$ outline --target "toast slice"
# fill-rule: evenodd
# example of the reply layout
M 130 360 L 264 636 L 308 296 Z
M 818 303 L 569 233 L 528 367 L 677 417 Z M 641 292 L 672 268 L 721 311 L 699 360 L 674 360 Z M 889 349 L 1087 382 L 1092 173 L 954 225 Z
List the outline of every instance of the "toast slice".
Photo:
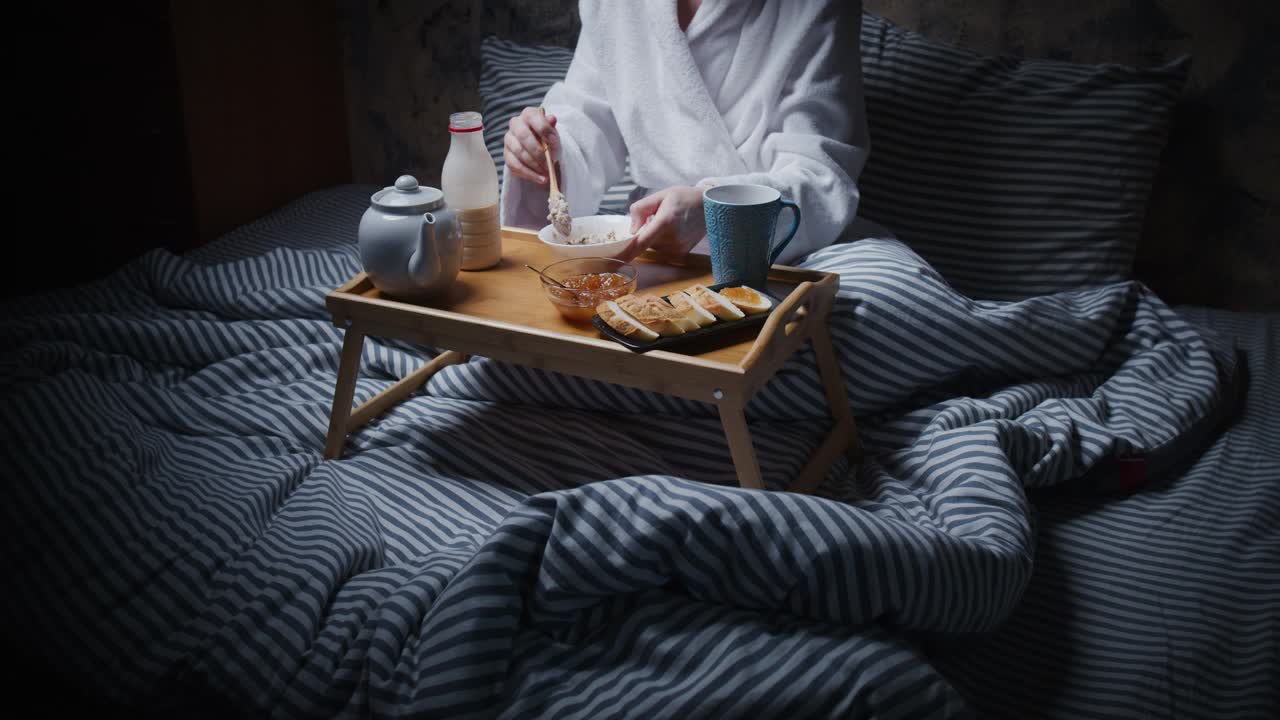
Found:
M 682 322 L 683 316 L 663 300 L 655 296 L 629 294 L 616 299 L 617 306 L 649 329 L 663 336 L 677 336 L 686 333 Z
M 672 307 L 677 312 L 674 321 L 687 333 L 692 332 L 701 328 L 696 321 L 678 309 L 674 308 L 668 299 L 658 298 L 659 302 Z
M 719 294 L 702 285 L 698 284 L 686 289 L 686 291 L 694 302 L 720 320 L 735 320 L 745 318 L 745 313 L 739 309 L 730 301 Z
M 680 312 L 687 318 L 691 320 L 699 327 L 705 327 L 715 324 L 717 317 L 695 303 L 684 290 L 669 294 L 668 299 L 676 310 Z
M 752 315 L 767 312 L 772 305 L 771 299 L 754 289 L 743 286 L 722 289 L 719 294 L 731 302 L 738 308 L 748 315 Z
M 687 333 L 692 332 L 701 328 L 694 319 L 680 312 L 679 318 L 674 321 Z
M 639 341 L 650 342 L 659 338 L 659 334 L 645 326 L 618 306 L 616 301 L 611 300 L 600 304 L 596 309 L 597 314 L 612 328 L 628 338 Z

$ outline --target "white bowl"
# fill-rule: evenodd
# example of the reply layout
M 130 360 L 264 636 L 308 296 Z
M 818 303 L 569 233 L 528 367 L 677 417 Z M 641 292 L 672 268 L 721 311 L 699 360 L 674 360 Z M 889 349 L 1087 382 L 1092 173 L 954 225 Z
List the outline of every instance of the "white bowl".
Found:
M 552 250 L 553 254 L 561 258 L 600 257 L 613 257 L 625 248 L 632 236 L 629 232 L 630 228 L 630 217 L 625 215 L 593 215 L 595 216 L 573 217 L 571 238 L 576 239 L 589 234 L 615 232 L 619 238 L 615 242 L 582 245 L 566 244 L 552 225 L 545 226 L 538 233 L 539 239 Z

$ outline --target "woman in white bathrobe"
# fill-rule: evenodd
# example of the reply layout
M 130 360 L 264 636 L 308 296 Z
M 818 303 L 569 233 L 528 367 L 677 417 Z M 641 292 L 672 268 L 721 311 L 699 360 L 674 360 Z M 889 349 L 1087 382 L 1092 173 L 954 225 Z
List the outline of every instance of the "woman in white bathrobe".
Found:
M 502 223 L 538 227 L 546 223 L 548 191 L 547 168 L 541 148 L 544 139 L 561 171 L 558 179 L 574 216 L 596 214 L 605 190 L 620 180 L 629 153 L 633 178 L 649 194 L 631 204 L 632 229 L 640 231 L 625 258 L 649 249 L 680 257 L 706 237 L 701 191 L 707 186 L 734 183 L 769 184 L 802 207 L 802 224 L 779 261 L 787 263 L 834 242 L 854 218 L 859 198 L 856 183 L 869 147 L 864 115 L 859 45 L 861 3 L 841 0 L 641 0 L 581 0 L 582 31 L 567 77 L 552 87 L 544 100 L 545 115 L 530 107 L 512 120 L 506 138 Z

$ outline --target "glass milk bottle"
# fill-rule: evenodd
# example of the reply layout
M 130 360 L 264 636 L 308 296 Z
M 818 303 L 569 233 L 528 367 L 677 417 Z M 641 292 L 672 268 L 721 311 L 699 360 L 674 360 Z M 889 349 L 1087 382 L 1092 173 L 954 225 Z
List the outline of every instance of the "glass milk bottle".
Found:
M 458 112 L 450 115 L 449 122 L 451 144 L 443 165 L 441 182 L 446 204 L 456 212 L 462 231 L 461 266 L 462 270 L 480 270 L 492 267 L 500 261 L 502 252 L 499 219 L 499 202 L 498 179 L 495 165 L 484 144 L 482 115 L 477 112 Z

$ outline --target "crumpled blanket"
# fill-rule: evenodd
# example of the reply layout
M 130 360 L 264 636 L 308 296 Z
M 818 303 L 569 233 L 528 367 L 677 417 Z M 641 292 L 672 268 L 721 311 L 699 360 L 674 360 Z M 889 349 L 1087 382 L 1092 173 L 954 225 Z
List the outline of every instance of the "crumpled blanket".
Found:
M 965 700 L 930 663 L 920 638 L 993 629 L 1012 612 L 1031 573 L 1036 529 L 1026 490 L 1114 474 L 1116 458 L 1144 463 L 1152 476 L 1222 413 L 1235 362 L 1138 283 L 1123 283 L 1012 303 L 972 301 L 956 293 L 921 259 L 898 241 L 870 239 L 817 251 L 803 265 L 841 274 L 841 289 L 831 320 L 834 342 L 868 456 L 858 468 L 839 461 L 815 497 L 738 489 L 713 407 L 477 358 L 439 372 L 421 392 L 353 436 L 341 462 L 320 458 L 342 337 L 324 312 L 323 295 L 360 269 L 356 249 L 288 250 L 206 267 L 157 251 L 94 286 L 8 303 L 0 319 L 4 502 L 5 632 L 108 698 L 163 708 L 208 695 L 257 713 L 296 717 L 850 717 L 965 715 Z M 829 422 L 812 355 L 795 357 L 746 409 L 766 484 L 776 491 L 796 476 Z M 436 351 L 384 338 L 365 344 L 357 404 L 414 370 Z

